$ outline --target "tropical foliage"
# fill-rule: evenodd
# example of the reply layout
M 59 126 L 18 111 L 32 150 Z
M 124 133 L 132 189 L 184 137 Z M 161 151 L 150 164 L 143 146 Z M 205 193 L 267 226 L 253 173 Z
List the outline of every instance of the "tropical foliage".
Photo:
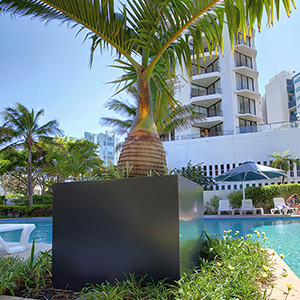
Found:
M 195 165 L 192 165 L 191 161 L 189 161 L 186 167 L 178 168 L 174 168 L 173 173 L 178 174 L 192 181 L 197 183 L 201 186 L 202 186 L 204 190 L 208 190 L 212 189 L 214 183 L 213 182 L 212 177 L 208 176 L 205 173 L 204 167 L 203 169 L 202 164 L 203 163 L 199 163 Z
M 18 102 L 15 108 L 8 107 L 3 112 L 5 122 L 2 128 L 8 129 L 8 134 L 2 145 L 2 152 L 13 151 L 12 149 L 26 149 L 28 154 L 27 163 L 27 190 L 29 201 L 29 205 L 32 206 L 33 204 L 32 196 L 33 192 L 32 171 L 32 151 L 35 147 L 38 151 L 42 149 L 38 145 L 38 140 L 40 140 L 49 143 L 53 141 L 52 135 L 62 132 L 58 127 L 58 121 L 54 120 L 50 121 L 43 125 L 39 126 L 40 119 L 44 114 L 44 110 L 42 109 L 35 113 L 34 109 L 29 110 L 28 108 Z
M 234 48 L 234 40 L 240 32 L 246 40 L 246 35 L 251 35 L 253 27 L 256 21 L 259 29 L 261 25 L 262 15 L 265 10 L 268 17 L 268 25 L 272 25 L 274 10 L 279 19 L 280 0 L 265 1 L 217 0 L 169 0 L 165 1 L 157 0 L 143 0 L 127 1 L 126 5 L 120 4 L 121 9 L 116 9 L 115 0 L 0 0 L 0 11 L 13 13 L 15 15 L 30 15 L 43 21 L 57 19 L 62 22 L 69 22 L 79 26 L 79 31 L 87 29 L 86 39 L 91 39 L 91 62 L 97 48 L 101 50 L 110 49 L 116 54 L 115 67 L 124 69 L 124 75 L 115 82 L 125 84 L 119 91 L 130 88 L 136 83 L 138 87 L 138 107 L 136 117 L 119 159 L 119 166 L 124 167 L 127 161 L 134 166 L 133 175 L 144 175 L 152 169 L 162 173 L 166 162 L 162 145 L 157 135 L 157 131 L 153 117 L 150 85 L 156 86 L 156 113 L 164 116 L 168 110 L 177 104 L 170 89 L 177 66 L 185 68 L 190 76 L 192 72 L 191 64 L 194 59 L 199 67 L 200 55 L 204 55 L 204 51 L 206 47 L 211 54 L 213 50 L 223 49 L 223 26 L 226 20 L 232 49 Z M 294 6 L 294 0 L 281 0 L 288 15 L 291 10 L 291 2 Z M 169 77 L 168 81 L 161 75 L 160 70 L 166 70 Z M 190 50 L 192 46 L 192 57 Z
M 283 170 L 287 173 L 290 169 L 290 166 L 293 170 L 294 165 L 300 166 L 300 162 L 298 158 L 291 156 L 297 152 L 298 151 L 292 152 L 289 151 L 291 150 L 287 150 L 282 153 L 281 155 L 279 152 L 273 152 L 273 154 L 272 155 L 268 155 L 268 157 L 275 159 L 271 164 L 270 166 L 273 167 Z M 284 183 L 284 181 L 285 177 L 282 177 L 282 183 Z
M 255 232 L 246 236 L 242 236 L 237 232 L 229 230 L 222 235 L 212 235 L 204 233 L 205 239 L 204 246 L 201 252 L 199 264 L 192 274 L 184 274 L 176 284 L 168 284 L 165 279 L 158 282 L 150 281 L 146 275 L 128 274 L 125 280 L 113 283 L 105 282 L 94 285 L 90 284 L 80 292 L 74 292 L 66 289 L 62 290 L 53 288 L 51 282 L 52 277 L 51 258 L 51 251 L 44 252 L 25 260 L 18 257 L 0 257 L 0 294 L 39 299 L 45 298 L 58 299 L 84 299 L 88 300 L 101 299 L 163 299 L 167 300 L 196 299 L 212 299 L 216 300 L 227 299 L 239 299 L 248 300 L 259 299 L 264 300 L 271 299 L 273 293 L 264 290 L 272 285 L 274 261 L 263 247 L 266 238 L 263 233 Z
M 102 166 L 103 162 L 99 157 L 97 153 L 97 145 L 87 140 L 82 140 L 70 139 L 66 137 L 62 138 L 57 137 L 55 140 L 61 146 L 57 151 L 49 153 L 46 158 L 49 166 L 43 171 L 50 176 L 56 176 L 58 183 L 66 180 L 71 181 L 76 181 L 92 179 L 93 175 L 93 171 Z

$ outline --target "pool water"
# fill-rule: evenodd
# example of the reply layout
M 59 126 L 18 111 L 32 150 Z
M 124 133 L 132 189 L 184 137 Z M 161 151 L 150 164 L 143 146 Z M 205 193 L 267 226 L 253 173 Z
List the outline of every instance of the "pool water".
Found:
M 44 218 L 38 219 L 34 218 L 36 219 L 12 219 L 0 220 L 0 224 L 3 223 L 8 223 L 10 224 L 17 223 L 19 224 L 34 223 L 36 227 L 37 228 L 31 232 L 29 242 L 33 243 L 32 242 L 34 238 L 35 239 L 35 243 L 50 244 L 52 243 L 52 218 Z M 15 230 L 17 231 L 12 231 L 8 232 L 0 233 L 0 236 L 7 242 L 19 242 L 22 230 Z
M 255 229 L 260 232 L 264 232 L 267 239 L 264 244 L 264 248 L 272 248 L 279 254 L 285 254 L 284 260 L 298 277 L 300 278 L 300 264 L 298 260 L 300 248 L 300 219 L 275 219 L 217 219 L 206 219 L 203 221 L 203 227 L 209 234 L 219 234 L 223 235 L 224 230 L 232 230 L 232 236 L 235 237 L 234 232 L 239 231 L 238 237 L 244 236 L 250 233 L 253 234 Z M 52 244 L 52 218 L 41 218 L 43 219 L 0 220 L 0 223 L 33 223 L 36 225 L 36 229 L 30 234 L 30 243 L 34 238 L 36 243 Z M 12 232 L 0 233 L 1 236 L 8 242 L 19 242 L 21 231 L 14 231 Z M 191 227 L 188 222 L 181 221 L 180 228 L 186 232 L 191 231 L 191 233 L 199 228 Z M 201 222 L 197 224 L 202 224 Z

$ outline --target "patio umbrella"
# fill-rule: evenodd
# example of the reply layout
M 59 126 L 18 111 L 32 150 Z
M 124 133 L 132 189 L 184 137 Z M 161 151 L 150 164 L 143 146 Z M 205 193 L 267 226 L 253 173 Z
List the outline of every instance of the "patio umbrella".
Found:
M 262 180 L 274 178 L 282 176 L 287 176 L 287 174 L 282 170 L 261 165 L 255 163 L 251 161 L 247 161 L 233 169 L 226 172 L 212 179 L 223 182 L 226 181 L 243 181 L 243 199 L 245 199 L 245 187 L 244 185 L 245 181 Z

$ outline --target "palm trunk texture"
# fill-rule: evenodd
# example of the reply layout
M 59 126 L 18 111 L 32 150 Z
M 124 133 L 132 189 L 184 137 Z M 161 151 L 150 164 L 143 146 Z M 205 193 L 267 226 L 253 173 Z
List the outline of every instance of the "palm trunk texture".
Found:
M 138 83 L 139 92 L 137 116 L 126 139 L 122 149 L 118 163 L 118 167 L 126 169 L 126 162 L 128 162 L 129 166 L 133 166 L 129 177 L 147 176 L 151 171 L 155 171 L 160 174 L 164 174 L 166 163 L 166 158 L 163 145 L 157 133 L 156 126 L 153 118 L 152 109 L 152 104 L 150 90 L 149 81 L 140 77 Z
M 32 158 L 31 149 L 31 145 L 29 145 L 28 148 L 28 194 L 29 206 L 33 206 L 33 202 L 32 183 Z

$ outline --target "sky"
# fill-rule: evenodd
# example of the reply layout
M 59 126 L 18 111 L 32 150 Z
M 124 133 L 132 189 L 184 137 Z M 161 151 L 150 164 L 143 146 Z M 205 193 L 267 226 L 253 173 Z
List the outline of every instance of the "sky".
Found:
M 83 43 L 84 32 L 75 37 L 77 30 L 69 28 L 54 21 L 50 22 L 47 26 L 37 20 L 32 20 L 28 17 L 12 19 L 9 15 L 2 15 L 0 17 L 0 111 L 13 106 L 18 102 L 37 111 L 42 108 L 45 110 L 45 117 L 41 120 L 41 124 L 57 118 L 62 129 L 66 135 L 77 138 L 82 138 L 85 131 L 96 133 L 112 130 L 108 127 L 99 127 L 99 118 L 107 116 L 113 116 L 113 113 L 103 108 L 104 103 L 112 97 L 116 91 L 116 86 L 107 83 L 122 75 L 121 71 L 108 66 L 114 63 L 110 51 L 101 54 L 97 50 L 92 68 L 89 67 L 90 44 L 88 40 Z M 292 9 L 291 17 L 287 18 L 282 11 L 280 20 L 274 22 L 274 26 L 270 28 L 262 27 L 261 34 L 256 31 L 255 40 L 255 46 L 257 50 L 257 61 L 259 92 L 264 95 L 264 88 L 271 78 L 283 70 L 300 73 L 300 38 L 298 38 L 300 25 L 300 14 L 299 9 Z M 115 98 L 130 99 L 124 91 L 123 93 Z M 262 24 L 266 24 L 265 18 Z

